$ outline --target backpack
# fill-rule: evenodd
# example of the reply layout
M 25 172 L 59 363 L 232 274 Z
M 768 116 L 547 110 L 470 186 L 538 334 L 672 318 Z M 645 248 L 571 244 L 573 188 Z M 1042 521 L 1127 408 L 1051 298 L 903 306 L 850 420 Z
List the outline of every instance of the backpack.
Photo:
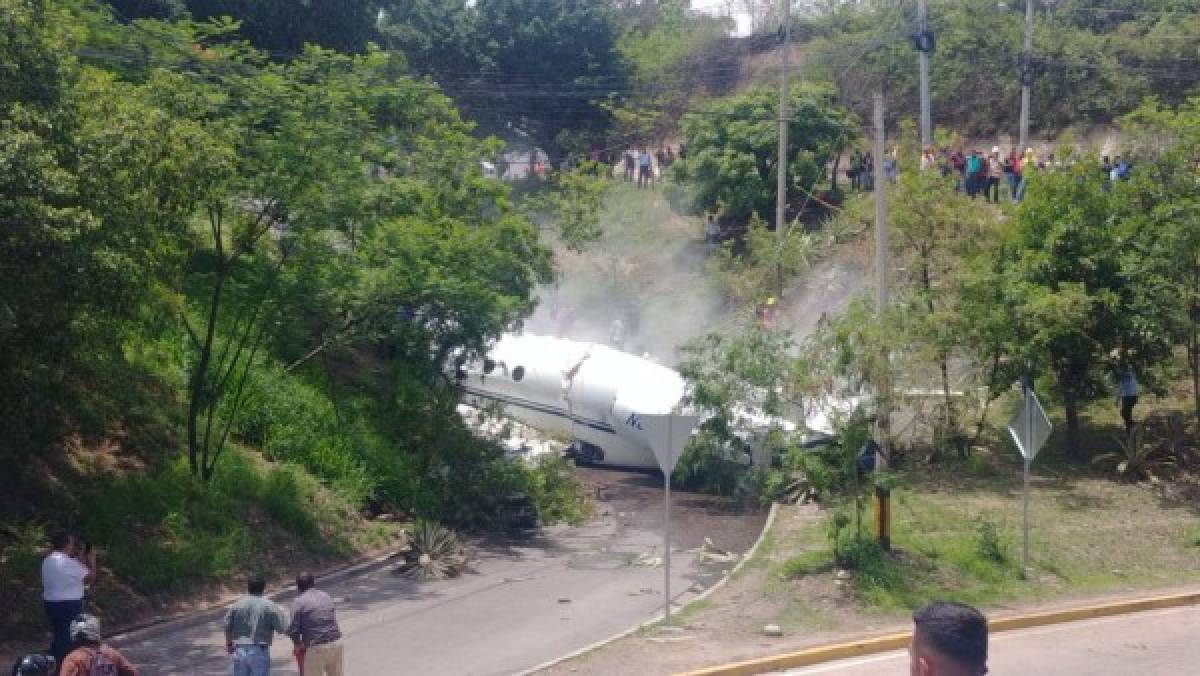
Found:
M 92 657 L 89 667 L 88 676 L 119 676 L 119 671 L 117 666 L 109 657 L 102 646 L 91 653 Z

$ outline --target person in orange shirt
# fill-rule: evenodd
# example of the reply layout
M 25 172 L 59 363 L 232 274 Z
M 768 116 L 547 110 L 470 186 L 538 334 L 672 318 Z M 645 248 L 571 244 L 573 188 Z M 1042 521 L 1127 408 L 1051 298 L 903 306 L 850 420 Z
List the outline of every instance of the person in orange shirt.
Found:
M 99 619 L 89 614 L 81 614 L 71 623 L 70 632 L 76 647 L 63 661 L 59 676 L 93 676 L 100 674 L 107 676 L 138 676 L 139 672 L 119 651 L 102 642 Z

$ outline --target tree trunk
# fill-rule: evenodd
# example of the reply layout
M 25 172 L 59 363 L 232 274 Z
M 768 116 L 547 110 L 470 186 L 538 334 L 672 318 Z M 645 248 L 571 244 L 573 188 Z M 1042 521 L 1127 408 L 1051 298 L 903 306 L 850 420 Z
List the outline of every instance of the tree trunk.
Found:
M 1189 320 L 1188 359 L 1192 377 L 1193 391 L 1193 403 L 1198 422 L 1200 419 L 1200 260 L 1193 260 L 1192 272 L 1192 290 L 1191 305 L 1189 309 Z
M 999 371 L 1000 361 L 1000 353 L 998 351 L 993 354 L 992 363 L 987 381 L 987 385 L 988 391 L 979 417 L 976 423 L 974 435 L 969 444 L 967 444 L 968 448 L 978 444 L 985 428 L 988 413 L 990 409 L 990 404 L 995 400 L 994 391 L 994 385 Z
M 197 363 L 191 375 L 189 386 L 189 399 L 187 425 L 189 467 L 193 476 L 201 476 L 203 467 L 207 466 L 208 435 L 206 434 L 202 444 L 199 438 L 199 419 L 210 393 L 208 372 L 210 367 L 223 288 L 227 275 L 227 268 L 222 264 L 218 271 L 210 299 L 204 339 L 199 348 L 200 352 Z
M 1082 452 L 1079 445 L 1079 433 L 1080 429 L 1079 416 L 1079 396 L 1073 387 L 1065 389 L 1063 393 L 1064 405 L 1064 411 L 1066 419 L 1066 448 L 1068 456 L 1077 460 L 1082 459 Z

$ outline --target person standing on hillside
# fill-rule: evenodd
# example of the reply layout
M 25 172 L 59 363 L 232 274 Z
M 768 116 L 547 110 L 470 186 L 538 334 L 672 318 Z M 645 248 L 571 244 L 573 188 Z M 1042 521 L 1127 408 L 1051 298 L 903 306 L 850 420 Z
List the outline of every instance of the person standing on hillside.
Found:
M 1020 179 L 1020 158 L 1016 148 L 1014 147 L 1010 151 L 1004 162 L 1004 171 L 1007 178 L 1009 190 L 1009 199 L 1014 202 L 1016 201 L 1017 190 Z
M 1027 182 L 1031 175 L 1037 170 L 1038 166 L 1037 157 L 1033 149 L 1029 146 L 1025 151 L 1019 165 L 1020 178 L 1017 189 L 1015 201 L 1020 202 L 1023 200 L 1027 186 Z
M 985 198 L 990 195 L 992 202 L 998 204 L 1000 191 L 999 186 L 1004 175 L 1004 167 L 1000 154 L 1000 150 L 999 146 L 994 146 L 988 161 L 988 171 L 987 186 L 985 192 Z
M 987 620 L 978 610 L 965 604 L 936 600 L 913 613 L 914 628 L 909 649 L 910 657 L 910 675 L 915 676 L 984 676 L 987 672 L 988 638 Z
M 96 552 L 88 543 L 82 543 L 68 531 L 58 530 L 51 535 L 51 551 L 43 561 L 41 570 L 45 613 L 52 629 L 52 639 L 49 652 L 60 665 L 72 646 L 70 630 L 71 623 L 83 610 L 85 583 L 93 579 L 96 568 Z
M 58 676 L 139 676 L 139 672 L 134 665 L 117 650 L 102 642 L 99 620 L 92 615 L 81 614 L 70 624 L 70 633 L 76 647 L 63 662 Z
M 922 171 L 929 171 L 937 168 L 937 160 L 932 146 L 928 145 L 924 147 L 921 158 L 920 169 Z
M 634 178 L 636 161 L 636 158 L 633 150 L 629 149 L 624 153 L 623 160 L 623 177 L 626 182 L 632 182 Z
M 966 175 L 965 180 L 966 192 L 969 197 L 975 197 L 979 192 L 981 186 L 981 182 L 983 167 L 983 160 L 979 150 L 974 150 L 966 161 Z
M 297 658 L 301 666 L 301 673 L 311 676 L 342 676 L 344 653 L 341 633 L 336 617 L 336 608 L 333 599 L 325 592 L 315 588 L 315 579 L 310 573 L 302 572 L 297 576 L 296 584 L 299 595 L 292 604 L 292 619 L 286 633 L 290 636 L 296 647 Z
M 270 672 L 270 649 L 275 633 L 284 634 L 288 625 L 284 611 L 275 603 L 264 597 L 266 582 L 261 575 L 253 575 L 247 580 L 247 593 L 231 606 L 224 617 L 224 629 L 227 651 L 232 657 L 232 676 L 268 676 Z
M 653 179 L 652 157 L 647 149 L 643 146 L 638 157 L 638 165 L 639 169 L 637 186 L 640 188 L 649 186 Z
M 955 189 L 957 193 L 966 190 L 965 180 L 966 182 L 966 166 L 967 162 L 965 157 L 960 149 L 956 148 L 950 153 L 950 163 L 956 175 L 956 182 Z

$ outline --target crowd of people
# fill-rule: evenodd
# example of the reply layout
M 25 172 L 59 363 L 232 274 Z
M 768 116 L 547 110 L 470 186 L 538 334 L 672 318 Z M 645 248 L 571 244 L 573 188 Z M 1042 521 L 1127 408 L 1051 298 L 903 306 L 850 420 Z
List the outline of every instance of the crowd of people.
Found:
M 622 157 L 623 179 L 627 182 L 635 182 L 639 188 L 648 187 L 664 175 L 667 170 L 677 158 L 675 150 L 670 146 L 661 147 L 652 155 L 645 145 L 638 148 L 631 148 L 625 151 Z M 600 151 L 593 151 L 594 161 L 603 162 L 604 159 Z M 681 145 L 679 157 L 683 156 L 684 151 Z
M 222 627 L 233 676 L 268 676 L 271 670 L 270 649 L 275 635 L 286 635 L 293 641 L 293 653 L 299 672 L 311 676 L 343 676 L 344 652 L 335 603 L 329 595 L 317 588 L 313 574 L 302 572 L 296 576 L 297 595 L 289 612 L 265 596 L 266 580 L 255 574 L 247 580 L 246 593 L 229 607 L 223 618 Z M 50 645 L 46 653 L 32 653 L 20 657 L 12 668 L 12 676 L 138 676 L 139 670 L 119 650 L 104 642 L 99 619 L 84 610 L 85 589 L 98 572 L 96 550 L 81 538 L 65 531 L 57 531 L 50 537 L 50 551 L 42 561 L 43 604 L 51 635 Z
M 922 151 L 919 167 L 921 171 L 939 171 L 943 177 L 954 177 L 955 190 L 973 198 L 1000 203 L 1002 192 L 1010 202 L 1019 203 L 1024 199 L 1028 177 L 1035 171 L 1061 168 L 1064 162 L 1051 151 L 1040 155 L 1030 146 L 1022 152 L 1014 146 L 1006 152 L 994 145 L 989 153 L 977 148 L 968 152 L 960 148 L 945 147 L 940 150 L 928 145 Z M 875 164 L 872 153 L 856 150 L 851 153 L 849 169 L 845 170 L 852 189 L 866 191 L 874 190 Z M 1104 179 L 1109 182 L 1130 179 L 1132 165 L 1119 155 L 1114 159 L 1105 155 L 1100 166 Z M 885 154 L 882 168 L 886 180 L 894 183 L 898 175 L 898 148 L 893 148 Z

